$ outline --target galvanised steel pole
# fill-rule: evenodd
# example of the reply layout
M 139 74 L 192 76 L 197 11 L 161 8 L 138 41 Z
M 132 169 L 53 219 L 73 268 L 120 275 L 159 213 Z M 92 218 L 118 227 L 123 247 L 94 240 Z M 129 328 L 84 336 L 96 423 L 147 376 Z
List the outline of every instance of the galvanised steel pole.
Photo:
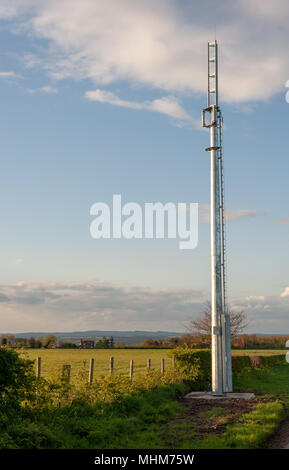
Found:
M 226 369 L 223 354 L 225 334 L 225 328 L 222 328 L 222 314 L 224 313 L 223 296 L 223 287 L 222 264 L 223 253 L 222 236 L 222 224 L 220 206 L 222 197 L 220 180 L 222 176 L 219 158 L 221 157 L 220 148 L 219 119 L 218 96 L 218 50 L 217 41 L 208 43 L 208 99 L 207 108 L 203 110 L 203 126 L 209 128 L 210 132 L 210 146 L 206 150 L 210 152 L 210 212 L 211 234 L 211 335 L 212 339 L 211 343 L 212 353 L 212 393 L 216 395 L 223 395 L 226 388 L 224 385 L 227 381 L 226 376 Z M 209 114 L 210 121 L 206 124 L 206 115 Z
M 214 394 L 223 395 L 223 378 L 222 355 L 222 332 L 220 318 L 220 284 L 219 261 L 220 257 L 219 234 L 219 219 L 218 215 L 219 211 L 218 204 L 219 204 L 218 191 L 218 175 L 216 135 L 215 117 L 216 111 L 214 105 L 211 111 L 210 144 L 210 160 L 211 172 L 210 176 L 211 194 L 210 215 L 211 227 L 211 311 L 212 345 L 212 391 Z

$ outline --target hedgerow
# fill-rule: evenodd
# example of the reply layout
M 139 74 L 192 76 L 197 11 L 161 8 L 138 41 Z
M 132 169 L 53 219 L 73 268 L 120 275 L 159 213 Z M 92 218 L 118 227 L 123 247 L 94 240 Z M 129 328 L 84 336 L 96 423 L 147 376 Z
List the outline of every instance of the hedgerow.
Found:
M 28 360 L 21 357 L 13 350 L 4 347 L 0 347 L 0 410 L 5 410 L 9 409 L 14 410 L 18 409 L 22 401 L 28 399 L 34 399 L 36 389 L 35 386 L 35 375 L 33 369 L 34 365 L 33 361 Z
M 178 347 L 168 354 L 175 356 L 175 362 L 177 370 L 179 370 L 185 379 L 191 381 L 194 388 L 194 385 L 202 388 L 206 388 L 210 385 L 211 369 L 211 351 L 207 349 L 195 350 L 187 346 L 183 347 Z

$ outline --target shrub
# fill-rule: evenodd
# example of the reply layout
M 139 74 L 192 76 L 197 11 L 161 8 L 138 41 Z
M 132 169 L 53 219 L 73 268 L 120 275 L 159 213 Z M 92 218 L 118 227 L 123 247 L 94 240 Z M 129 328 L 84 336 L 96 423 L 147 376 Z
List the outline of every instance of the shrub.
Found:
M 242 370 L 247 369 L 251 369 L 253 366 L 250 356 L 232 356 L 232 371 L 240 373 Z
M 272 367 L 276 365 L 280 365 L 285 364 L 285 355 L 268 355 L 266 356 L 252 355 L 249 356 L 232 356 L 232 368 L 233 372 L 240 373 L 242 370 L 258 368 L 263 368 Z
M 261 357 L 257 355 L 251 355 L 250 358 L 252 367 L 254 368 L 258 368 L 261 367 L 262 364 Z
M 56 448 L 61 446 L 61 442 L 54 436 L 54 431 L 41 423 L 31 422 L 27 420 L 22 421 L 24 422 L 15 422 L 11 423 L 8 428 L 9 434 L 6 434 L 5 440 L 1 441 L 0 439 L 0 448 L 19 448 L 24 449 L 47 448 Z
M 0 347 L 0 404 L 3 407 L 10 407 L 14 408 L 21 404 L 21 400 L 30 399 L 34 396 L 35 386 L 35 378 L 33 370 L 33 361 L 28 360 L 20 357 L 16 351 L 4 347 Z
M 139 394 L 144 392 L 164 386 L 168 386 L 180 384 L 181 385 L 183 381 L 183 375 L 178 371 L 168 370 L 163 375 L 160 371 L 150 370 L 143 374 L 135 376 L 131 381 L 129 377 L 122 374 L 115 373 L 108 376 L 96 377 L 92 385 L 88 385 L 87 381 L 80 380 L 76 386 L 71 388 L 69 395 L 69 399 L 73 399 L 74 404 L 84 403 L 93 406 L 106 403 L 106 404 L 119 403 L 126 397 Z M 65 398 L 61 400 L 65 403 Z
M 284 354 L 282 355 L 263 356 L 260 356 L 261 363 L 261 367 L 271 367 L 277 365 L 282 365 L 286 364 L 285 356 Z
M 198 350 L 192 349 L 186 346 L 187 347 L 178 347 L 170 354 L 175 356 L 175 363 L 178 370 L 190 381 L 197 382 L 199 387 L 205 387 L 209 386 L 211 379 L 211 351 L 207 349 Z
M 177 369 L 183 374 L 186 379 L 197 383 L 201 387 L 205 388 L 210 385 L 211 377 L 211 351 L 208 349 L 204 349 L 198 350 L 192 349 L 187 346 L 183 347 L 179 346 L 168 354 L 175 356 L 175 361 Z M 232 355 L 232 371 L 236 373 L 240 373 L 244 370 L 248 370 L 256 368 L 272 367 L 276 365 L 281 365 L 285 363 L 285 356 L 283 355 L 260 356 L 256 355 L 242 355 L 238 356 Z

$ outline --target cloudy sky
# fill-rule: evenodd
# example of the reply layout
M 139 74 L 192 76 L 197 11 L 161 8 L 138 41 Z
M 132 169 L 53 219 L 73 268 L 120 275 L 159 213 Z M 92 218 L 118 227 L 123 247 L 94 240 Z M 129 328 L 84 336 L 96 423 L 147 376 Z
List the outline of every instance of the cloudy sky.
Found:
M 289 333 L 289 277 L 288 248 L 289 234 L 288 185 L 289 163 L 287 146 L 289 106 L 285 99 L 289 84 L 289 8 L 287 0 L 203 0 L 116 0 L 0 0 L 0 69 L 1 135 L 0 207 L 1 213 L 0 332 L 57 331 L 96 329 L 137 329 L 182 331 L 187 323 L 198 315 L 209 296 L 210 283 L 209 244 L 209 160 L 204 148 L 208 146 L 208 133 L 201 128 L 200 115 L 206 104 L 206 64 L 207 42 L 217 37 L 220 48 L 220 97 L 225 123 L 224 143 L 227 219 L 228 297 L 232 309 L 245 309 L 249 320 L 248 332 Z M 97 201 L 111 204 L 113 194 L 121 194 L 124 202 L 196 202 L 200 204 L 199 244 L 195 250 L 179 250 L 177 240 L 95 240 L 90 237 L 90 206 Z

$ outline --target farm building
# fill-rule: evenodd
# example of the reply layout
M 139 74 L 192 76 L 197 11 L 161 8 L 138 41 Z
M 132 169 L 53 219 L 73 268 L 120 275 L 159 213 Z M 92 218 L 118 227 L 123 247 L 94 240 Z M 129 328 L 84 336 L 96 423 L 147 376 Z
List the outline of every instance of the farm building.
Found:
M 86 340 L 80 339 L 80 342 L 78 343 L 78 347 L 82 349 L 93 349 L 95 346 L 95 341 L 93 340 Z

